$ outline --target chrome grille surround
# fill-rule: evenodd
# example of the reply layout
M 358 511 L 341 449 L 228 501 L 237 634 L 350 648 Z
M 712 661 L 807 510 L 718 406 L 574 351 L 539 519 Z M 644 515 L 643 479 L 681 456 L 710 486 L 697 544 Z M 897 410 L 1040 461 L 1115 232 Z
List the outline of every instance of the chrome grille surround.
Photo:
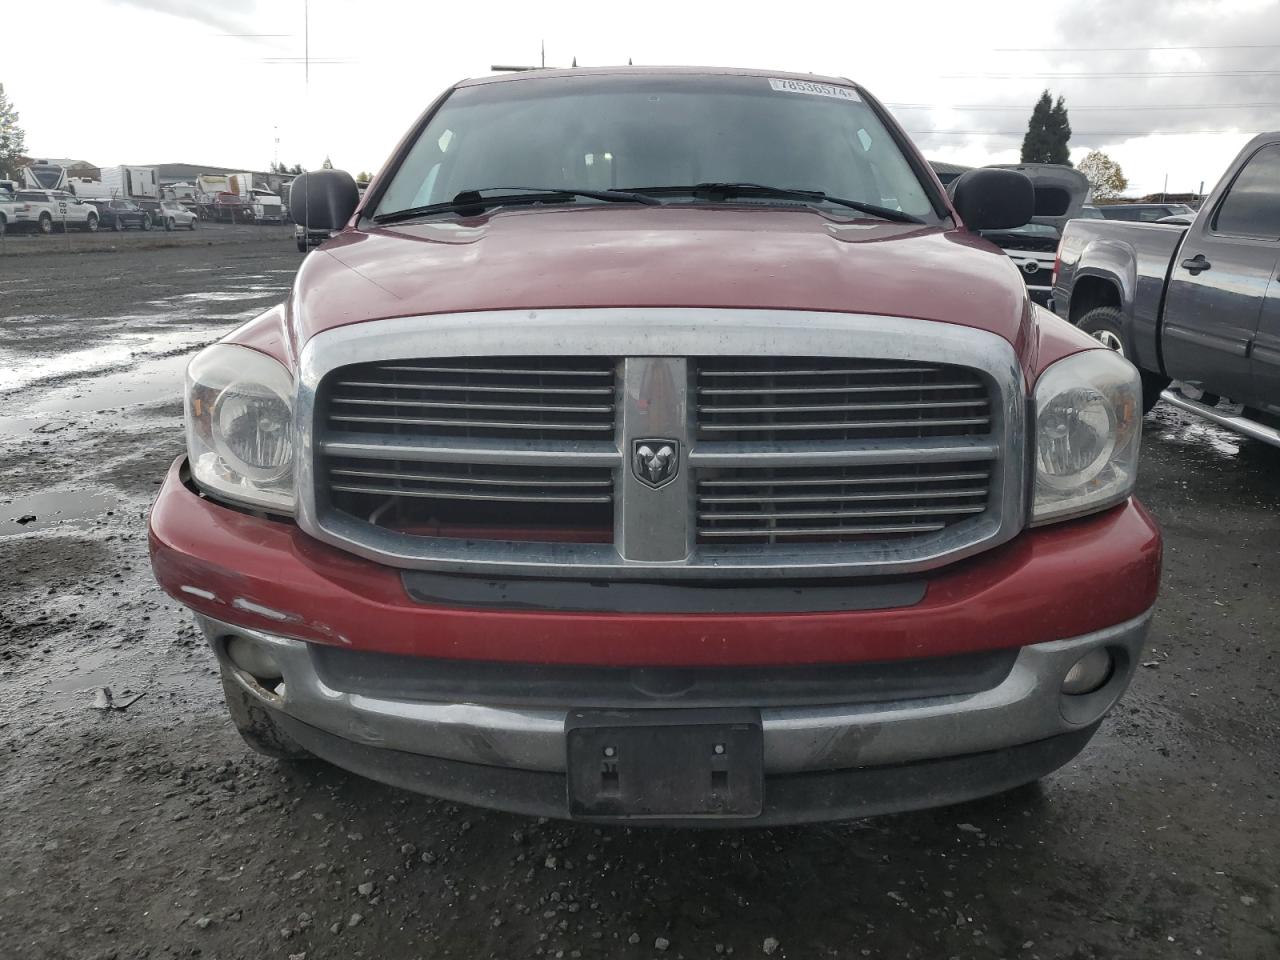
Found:
M 569 577 L 653 579 L 848 576 L 903 574 L 938 567 L 1007 541 L 1023 527 L 1026 510 L 1026 398 L 1022 373 L 1011 345 L 998 335 L 958 325 L 884 316 L 777 310 L 638 308 L 504 311 L 397 318 L 355 324 L 322 332 L 307 342 L 299 362 L 297 414 L 298 523 L 311 536 L 358 555 L 392 566 L 460 573 Z M 316 393 L 327 374 L 347 365 L 449 358 L 539 357 L 622 358 L 615 436 L 593 440 L 391 436 L 325 432 Z M 949 365 L 981 377 L 989 395 L 989 430 L 979 435 L 854 440 L 722 441 L 698 438 L 695 372 L 697 358 L 838 358 Z M 488 541 L 419 536 L 382 528 L 331 508 L 319 484 L 325 456 L 393 460 L 432 464 L 528 464 L 607 468 L 613 472 L 614 534 L 612 543 Z M 975 464 L 989 465 L 988 497 L 983 511 L 911 537 L 836 542 L 698 542 L 698 480 L 724 470 Z M 674 480 L 656 489 L 642 483 L 630 465 L 633 440 L 656 437 L 677 440 L 681 463 Z

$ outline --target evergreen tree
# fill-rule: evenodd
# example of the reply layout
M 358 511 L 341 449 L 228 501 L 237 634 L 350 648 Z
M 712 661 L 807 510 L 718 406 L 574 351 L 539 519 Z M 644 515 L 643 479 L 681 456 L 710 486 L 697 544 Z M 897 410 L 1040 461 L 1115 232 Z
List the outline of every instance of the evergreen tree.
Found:
M 19 115 L 5 93 L 3 85 L 0 83 L 0 175 L 16 178 L 19 164 L 18 159 L 25 153 L 25 134 L 22 128 L 18 125 Z
M 1071 133 L 1068 115 L 1063 97 L 1059 96 L 1055 104 L 1047 88 L 1035 104 L 1021 148 L 1021 163 L 1045 163 L 1070 165 L 1068 145 Z

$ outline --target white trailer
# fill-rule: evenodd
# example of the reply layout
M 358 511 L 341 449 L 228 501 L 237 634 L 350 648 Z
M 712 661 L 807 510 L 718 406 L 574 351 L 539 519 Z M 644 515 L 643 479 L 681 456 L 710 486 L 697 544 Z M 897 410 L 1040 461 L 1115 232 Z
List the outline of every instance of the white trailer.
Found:
M 122 166 L 102 168 L 102 182 L 111 197 L 122 199 L 148 199 L 157 200 L 161 199 L 158 171 L 155 167 Z

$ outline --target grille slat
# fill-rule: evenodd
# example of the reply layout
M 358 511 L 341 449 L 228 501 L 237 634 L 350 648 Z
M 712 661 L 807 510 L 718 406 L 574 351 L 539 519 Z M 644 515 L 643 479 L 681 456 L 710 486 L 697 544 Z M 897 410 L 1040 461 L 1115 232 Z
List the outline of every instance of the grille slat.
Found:
M 464 360 L 455 363 L 436 365 L 401 364 L 372 364 L 373 369 L 394 372 L 414 372 L 455 375 L 474 374 L 501 376 L 534 377 L 547 376 L 578 377 L 587 376 L 612 377 L 613 360 L 592 367 L 592 358 L 583 358 L 584 364 L 582 368 L 557 369 L 544 367 L 545 358 L 534 357 L 526 359 L 527 365 L 515 365 L 504 367 L 470 366 Z
M 331 475 L 346 477 L 360 477 L 374 479 L 389 479 L 429 483 L 463 484 L 482 486 L 521 486 L 530 485 L 531 481 L 526 480 L 468 475 L 457 475 L 453 476 L 441 474 L 428 475 L 404 472 L 334 468 L 330 471 Z M 545 487 L 610 487 L 612 482 L 606 479 L 592 480 L 537 479 L 536 484 Z
M 770 528 L 766 533 L 768 539 L 772 541 L 782 538 L 801 538 L 812 540 L 839 537 L 858 536 L 862 537 L 883 535 L 936 532 L 945 529 L 945 523 L 931 523 L 891 525 L 845 525 L 826 527 L 799 527 L 795 528 L 777 527 Z M 752 531 L 716 530 L 699 531 L 699 538 L 729 538 L 740 539 L 757 536 Z
M 759 511 L 737 512 L 717 511 L 701 512 L 697 515 L 700 520 L 732 521 L 739 520 L 759 521 L 764 515 L 771 522 L 796 520 L 936 516 L 953 515 L 980 512 L 985 509 L 985 504 L 964 506 L 955 505 L 936 507 L 910 506 L 877 509 L 783 510 L 774 510 L 766 514 Z
M 591 387 L 563 387 L 547 385 L 531 386 L 505 386 L 469 383 L 465 388 L 468 392 L 476 393 L 525 394 L 532 396 L 555 394 L 579 395 L 612 397 L 615 392 L 613 386 Z M 336 383 L 336 387 L 372 388 L 383 390 L 412 390 L 426 392 L 447 392 L 459 390 L 459 386 L 455 384 L 416 382 L 402 382 L 367 380 L 343 380 Z
M 982 384 L 959 382 L 946 382 L 926 384 L 897 384 L 887 383 L 872 385 L 809 386 L 803 387 L 775 386 L 769 391 L 774 394 L 823 394 L 827 393 L 842 394 L 872 393 L 906 391 L 934 391 L 938 390 L 967 391 L 982 390 Z M 699 389 L 699 396 L 733 396 L 738 395 L 756 397 L 760 395 L 760 388 L 736 388 L 704 387 Z
M 471 493 L 439 489 L 412 489 L 339 483 L 330 485 L 330 490 L 351 493 L 430 499 L 485 501 L 496 502 L 525 503 L 611 503 L 611 495 L 531 494 L 499 493 Z
M 890 492 L 851 494 L 832 494 L 828 492 L 822 492 L 809 495 L 794 495 L 774 496 L 769 499 L 771 503 L 848 502 L 871 502 L 883 500 L 912 499 L 933 499 L 975 497 L 985 498 L 989 492 L 986 487 L 956 490 L 894 491 Z M 727 504 L 758 503 L 758 497 L 749 496 L 700 496 L 700 502 L 708 504 Z
M 941 368 L 916 364 L 892 366 L 816 366 L 807 361 L 801 361 L 804 365 L 790 368 L 783 366 L 790 358 L 763 358 L 764 365 L 759 369 L 727 369 L 704 366 L 699 366 L 699 374 L 708 378 L 721 377 L 790 377 L 898 375 L 939 372 Z M 751 361 L 760 362 L 762 358 L 742 358 Z M 709 362 L 720 362 L 718 358 Z M 773 368 L 769 367 L 774 364 L 778 365 Z M 729 358 L 733 361 L 740 358 Z
M 544 433 L 575 432 L 610 433 L 614 430 L 612 423 L 593 423 L 587 422 L 563 423 L 540 421 L 524 422 L 512 420 L 476 420 L 459 417 L 455 418 L 383 417 L 332 414 L 329 420 L 340 423 L 396 426 L 414 426 L 493 431 L 539 431 Z
M 984 472 L 975 471 L 971 472 L 924 475 L 850 477 L 807 477 L 789 478 L 776 477 L 769 481 L 770 486 L 777 487 L 849 485 L 864 484 L 889 484 L 985 480 L 988 475 Z M 701 480 L 701 486 L 709 488 L 753 486 L 757 481 L 733 479 L 712 479 Z
M 696 376 L 697 436 L 705 440 L 754 442 L 814 440 L 824 442 L 864 439 L 912 439 L 977 436 L 988 432 L 992 423 L 988 387 L 975 370 L 958 366 L 889 361 L 860 362 L 846 359 L 800 358 L 718 357 L 698 360 Z
M 989 417 L 966 417 L 962 418 L 909 419 L 903 420 L 807 422 L 793 423 L 771 423 L 759 426 L 741 423 L 713 424 L 701 423 L 700 430 L 709 433 L 779 432 L 846 430 L 879 430 L 908 430 L 931 427 L 989 426 Z
M 596 406 L 578 405 L 523 404 L 505 403 L 470 403 L 418 400 L 333 397 L 331 402 L 351 405 L 374 406 L 404 406 L 416 408 L 429 409 L 532 412 L 537 411 L 555 413 L 611 413 L 614 409 L 612 404 Z
M 897 403 L 869 403 L 799 404 L 777 404 L 752 406 L 730 405 L 700 405 L 698 409 L 700 413 L 774 414 L 820 412 L 834 413 L 867 411 L 872 412 L 905 410 L 970 408 L 987 406 L 986 398 L 979 399 L 938 401 L 917 401 Z

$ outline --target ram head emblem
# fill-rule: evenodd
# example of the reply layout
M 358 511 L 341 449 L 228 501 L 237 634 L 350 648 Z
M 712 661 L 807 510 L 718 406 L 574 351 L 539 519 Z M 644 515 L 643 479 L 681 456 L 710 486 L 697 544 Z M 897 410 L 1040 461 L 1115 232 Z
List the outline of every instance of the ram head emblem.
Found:
M 635 476 L 648 486 L 655 488 L 662 486 L 674 478 L 677 474 L 679 465 L 678 444 L 675 440 L 656 439 L 634 440 L 632 463 Z

